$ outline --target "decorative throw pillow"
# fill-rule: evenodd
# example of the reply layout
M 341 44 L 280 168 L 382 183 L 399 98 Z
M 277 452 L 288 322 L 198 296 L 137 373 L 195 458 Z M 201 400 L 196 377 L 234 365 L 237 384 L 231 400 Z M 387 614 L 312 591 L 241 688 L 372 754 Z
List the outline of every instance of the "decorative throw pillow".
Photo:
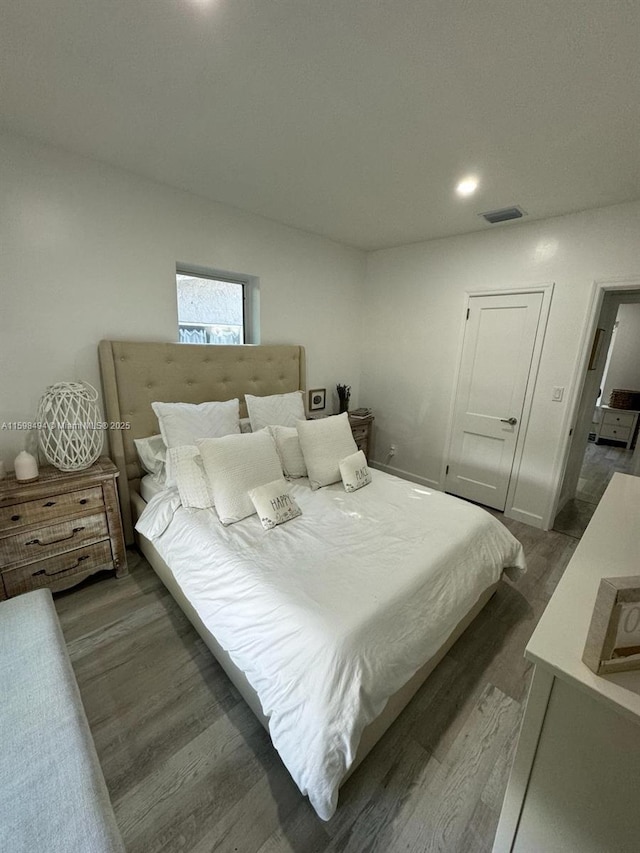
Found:
M 278 479 L 249 491 L 249 496 L 264 528 L 268 530 L 276 526 L 301 515 L 302 513 L 297 503 L 290 494 L 290 485 L 282 478 Z
M 231 435 L 219 438 L 211 438 L 198 441 L 197 445 L 200 451 L 216 509 L 222 523 L 226 525 L 234 523 L 254 513 L 255 509 L 248 493 L 252 489 L 282 477 L 282 469 L 273 438 L 266 429 L 248 434 Z
M 166 453 L 167 449 L 161 435 L 159 434 L 146 438 L 138 439 L 134 439 L 134 444 L 143 470 L 152 476 L 156 481 L 160 483 L 164 482 L 165 476 Z
M 360 450 L 340 461 L 339 467 L 344 487 L 347 492 L 353 492 L 371 483 L 372 479 L 371 473 L 367 465 L 367 461 L 363 451 Z
M 184 445 L 180 447 L 169 448 L 167 455 L 167 463 L 169 470 L 169 477 L 177 486 L 183 508 L 203 508 L 213 507 L 214 503 L 205 473 L 201 456 L 196 445 Z
M 296 391 L 284 394 L 272 395 L 262 397 L 245 394 L 245 399 L 252 429 L 254 432 L 270 425 L 277 425 L 295 427 L 298 419 L 305 419 L 305 414 L 302 391 Z
M 347 412 L 339 415 L 320 419 L 297 422 L 297 429 L 304 458 L 307 468 L 311 489 L 317 489 L 341 480 L 339 461 L 356 452 L 357 448 L 350 428 Z
M 222 402 L 207 402 L 200 404 L 153 402 L 152 407 L 159 421 L 160 431 L 165 444 L 169 448 L 195 444 L 197 439 L 222 436 L 240 433 L 239 416 L 239 400 L 235 399 Z
M 276 443 L 276 447 L 282 464 L 283 471 L 286 477 L 294 478 L 298 478 L 307 476 L 307 469 L 301 447 L 297 429 L 294 427 L 271 426 L 270 429 Z

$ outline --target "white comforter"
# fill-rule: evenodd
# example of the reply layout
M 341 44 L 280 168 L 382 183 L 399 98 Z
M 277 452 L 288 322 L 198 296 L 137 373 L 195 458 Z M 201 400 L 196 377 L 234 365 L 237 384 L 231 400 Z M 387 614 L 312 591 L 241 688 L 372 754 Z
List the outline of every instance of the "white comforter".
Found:
M 202 620 L 255 688 L 269 722 L 271 738 L 292 776 L 322 819 L 328 820 L 337 808 L 338 786 L 353 761 L 363 728 L 382 712 L 388 699 L 431 657 L 485 589 L 499 579 L 503 567 L 525 567 L 522 548 L 501 523 L 477 506 L 373 470 L 373 484 L 353 493 L 345 493 L 341 483 L 313 492 L 305 479 L 294 483 L 292 491 L 304 515 L 266 532 L 255 515 L 226 528 L 220 524 L 214 510 L 186 510 L 180 506 L 175 492 L 164 492 L 150 501 L 136 528 L 153 542 Z

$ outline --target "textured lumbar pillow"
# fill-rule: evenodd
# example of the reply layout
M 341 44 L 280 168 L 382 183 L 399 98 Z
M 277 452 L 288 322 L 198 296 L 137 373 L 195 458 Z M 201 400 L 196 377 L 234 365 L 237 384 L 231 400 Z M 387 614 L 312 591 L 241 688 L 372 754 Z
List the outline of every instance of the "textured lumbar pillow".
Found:
M 275 440 L 278 453 L 280 457 L 284 474 L 288 477 L 293 478 L 307 477 L 307 469 L 301 447 L 297 429 L 294 427 L 271 426 L 270 430 Z
M 291 487 L 282 477 L 274 481 L 249 491 L 249 495 L 264 529 L 271 529 L 302 514 L 298 505 L 289 492 Z
M 212 498 L 199 451 L 195 445 L 185 445 L 168 449 L 167 454 L 168 479 L 176 483 L 183 507 L 204 509 L 214 506 L 214 502 Z
M 254 513 L 255 509 L 248 493 L 252 489 L 282 477 L 282 469 L 273 438 L 266 429 L 255 433 L 231 435 L 219 438 L 211 438 L 197 441 L 216 509 L 222 523 L 226 525 L 236 522 Z
M 311 488 L 316 489 L 337 482 L 341 479 L 339 461 L 356 452 L 357 448 L 350 428 L 347 412 L 339 415 L 321 419 L 297 422 L 297 428 L 301 446 L 308 473 Z
M 248 394 L 244 394 L 252 429 L 254 432 L 267 426 L 276 425 L 295 427 L 298 419 L 305 419 L 304 405 L 301 390 L 278 395 L 270 395 L 261 397 Z
M 372 479 L 371 473 L 367 465 L 367 461 L 363 451 L 360 450 L 340 461 L 339 467 L 344 487 L 347 492 L 353 492 L 371 483 Z

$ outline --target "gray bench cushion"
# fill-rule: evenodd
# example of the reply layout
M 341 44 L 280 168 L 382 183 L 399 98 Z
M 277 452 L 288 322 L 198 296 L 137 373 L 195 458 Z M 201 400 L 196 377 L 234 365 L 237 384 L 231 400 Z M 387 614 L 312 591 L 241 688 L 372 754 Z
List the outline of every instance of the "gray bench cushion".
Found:
M 0 850 L 10 853 L 98 853 L 105 851 L 123 853 L 124 849 L 119 833 L 49 589 L 42 589 L 0 603 L 0 825 Z

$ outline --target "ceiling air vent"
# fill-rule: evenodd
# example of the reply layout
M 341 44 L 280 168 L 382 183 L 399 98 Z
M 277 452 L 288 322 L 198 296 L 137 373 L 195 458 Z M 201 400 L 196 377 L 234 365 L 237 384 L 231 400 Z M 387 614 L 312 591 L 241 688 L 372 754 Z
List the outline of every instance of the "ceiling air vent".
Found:
M 527 213 L 518 206 L 504 208 L 479 214 L 481 216 L 488 222 L 491 224 L 495 224 L 521 218 Z

